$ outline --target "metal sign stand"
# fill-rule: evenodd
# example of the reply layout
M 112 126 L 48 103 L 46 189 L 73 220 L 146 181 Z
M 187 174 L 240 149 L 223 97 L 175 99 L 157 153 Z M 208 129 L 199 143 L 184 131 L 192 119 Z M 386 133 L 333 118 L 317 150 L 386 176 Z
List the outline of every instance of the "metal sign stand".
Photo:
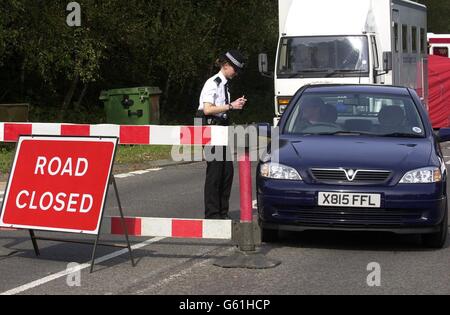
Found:
M 40 256 L 40 252 L 37 240 L 48 241 L 53 241 L 58 242 L 79 244 L 88 245 L 93 245 L 90 273 L 93 273 L 94 269 L 96 251 L 98 246 L 101 246 L 117 248 L 128 249 L 132 266 L 134 267 L 136 266 L 131 247 L 129 239 L 129 235 L 125 220 L 117 186 L 114 176 L 111 173 L 110 178 L 110 182 L 108 187 L 108 191 L 110 185 L 113 185 L 119 209 L 122 227 L 125 235 L 126 241 L 126 245 L 120 244 L 100 243 L 100 234 L 104 217 L 104 208 L 102 214 L 100 225 L 99 232 L 94 243 L 90 242 L 77 241 L 57 239 L 52 238 L 36 237 L 34 230 L 29 230 L 30 235 L 33 245 L 36 256 Z M 105 205 L 102 206 L 105 207 Z
M 128 249 L 133 268 L 134 267 L 136 266 L 133 255 L 132 256 L 132 251 L 129 239 L 129 235 L 125 220 L 117 186 L 115 179 L 115 178 L 111 173 L 111 180 L 110 185 L 112 184 L 114 188 L 115 193 L 119 209 L 122 227 L 123 230 L 125 235 L 126 241 L 126 246 Z M 94 269 L 95 257 L 97 246 L 98 245 L 100 245 L 104 246 L 103 244 L 99 244 L 100 233 L 97 236 L 94 246 L 92 256 L 91 266 L 90 273 L 92 273 Z M 101 231 L 102 224 L 103 220 L 103 216 L 100 225 L 100 231 Z

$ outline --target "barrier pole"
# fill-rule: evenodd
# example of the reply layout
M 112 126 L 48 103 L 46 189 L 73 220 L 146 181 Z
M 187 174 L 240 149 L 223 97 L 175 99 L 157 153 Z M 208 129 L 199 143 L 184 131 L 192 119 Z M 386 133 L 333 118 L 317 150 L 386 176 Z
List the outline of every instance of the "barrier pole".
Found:
M 240 157 L 239 162 L 240 189 L 240 197 L 241 219 L 241 223 L 253 223 L 252 194 L 252 187 L 251 168 L 251 164 L 249 151 L 250 150 L 246 149 L 244 154 Z
M 238 157 L 240 185 L 240 209 L 241 213 L 240 234 L 238 241 L 239 249 L 243 252 L 253 252 L 256 250 L 254 230 L 253 219 L 252 191 L 253 193 L 252 185 L 251 164 L 249 148 L 247 142 L 244 152 Z
M 247 130 L 243 143 L 237 139 L 236 143 L 243 145 L 239 148 L 238 152 L 242 154 L 238 157 L 240 185 L 240 194 L 241 218 L 240 222 L 233 231 L 234 237 L 237 241 L 238 247 L 235 253 L 229 257 L 218 260 L 213 265 L 224 268 L 268 269 L 276 267 L 282 263 L 271 259 L 256 250 L 256 239 L 258 231 L 257 227 L 253 221 L 253 213 L 252 196 L 253 192 L 252 185 L 252 171 L 250 155 L 250 143 L 249 134 Z

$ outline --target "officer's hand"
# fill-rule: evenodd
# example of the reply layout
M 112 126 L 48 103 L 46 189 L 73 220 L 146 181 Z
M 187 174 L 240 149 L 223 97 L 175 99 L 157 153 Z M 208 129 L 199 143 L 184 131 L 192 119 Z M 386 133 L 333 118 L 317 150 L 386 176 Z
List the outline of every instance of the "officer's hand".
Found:
M 233 102 L 231 104 L 235 110 L 242 110 L 245 106 L 247 101 L 248 100 L 244 98 L 246 97 L 242 97 Z

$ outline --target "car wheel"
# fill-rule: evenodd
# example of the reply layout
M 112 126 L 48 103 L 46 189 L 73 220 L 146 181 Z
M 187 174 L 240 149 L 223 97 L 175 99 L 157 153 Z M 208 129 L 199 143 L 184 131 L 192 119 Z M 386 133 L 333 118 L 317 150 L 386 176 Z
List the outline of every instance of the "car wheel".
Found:
M 278 236 L 280 235 L 279 230 L 275 230 L 271 229 L 263 228 L 263 225 L 261 217 L 258 217 L 258 223 L 260 228 L 261 234 L 261 242 L 266 243 L 274 243 L 278 241 L 279 241 L 280 237 Z M 258 208 L 258 212 L 261 213 L 259 210 Z
M 438 249 L 442 249 L 445 245 L 447 240 L 448 234 L 448 211 L 446 211 L 443 221 L 440 226 L 440 232 L 431 234 L 426 234 L 422 235 L 422 240 L 424 245 L 429 248 Z
M 263 243 L 270 243 L 277 242 L 279 239 L 279 232 L 278 230 L 274 230 L 261 228 L 261 239 Z

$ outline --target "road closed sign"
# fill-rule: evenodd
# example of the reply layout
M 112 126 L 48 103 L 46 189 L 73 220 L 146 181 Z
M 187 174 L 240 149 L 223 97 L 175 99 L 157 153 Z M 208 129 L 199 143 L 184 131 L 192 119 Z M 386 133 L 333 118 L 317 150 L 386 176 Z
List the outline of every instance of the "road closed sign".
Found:
M 5 194 L 0 221 L 0 226 L 14 228 L 97 235 L 99 231 L 118 139 L 114 138 L 37 137 L 21 137 L 18 143 L 15 158 Z

